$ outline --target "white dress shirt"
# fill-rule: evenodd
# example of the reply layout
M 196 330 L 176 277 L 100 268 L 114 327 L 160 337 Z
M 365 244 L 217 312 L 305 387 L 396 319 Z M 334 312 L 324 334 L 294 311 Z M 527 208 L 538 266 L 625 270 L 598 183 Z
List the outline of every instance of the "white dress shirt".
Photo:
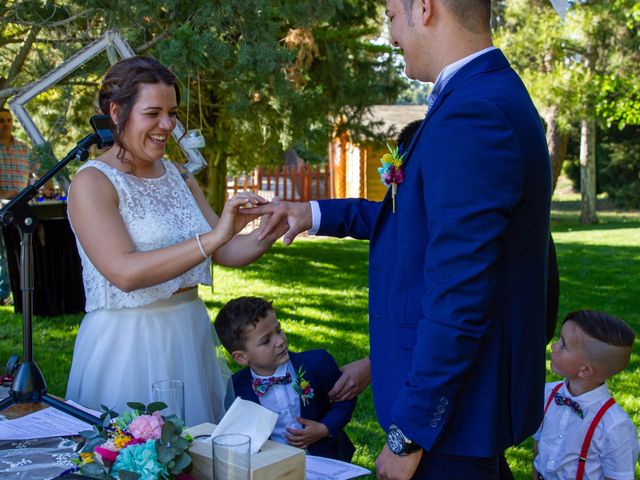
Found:
M 547 411 L 543 424 L 533 437 L 538 443 L 538 454 L 534 460 L 535 469 L 547 480 L 560 479 L 575 479 L 582 445 L 591 422 L 602 406 L 611 397 L 606 383 L 595 389 L 575 397 L 567 390 L 566 379 L 559 391 L 562 395 L 578 402 L 584 414 L 583 419 L 566 406 L 557 404 L 552 400 Z M 633 480 L 635 467 L 640 449 L 638 441 L 638 433 L 630 418 L 616 402 L 606 412 L 596 427 L 587 456 L 583 480 L 595 480 L 607 478 L 619 480 Z M 559 382 L 547 383 L 545 390 L 545 405 L 553 389 Z
M 496 49 L 496 47 L 492 46 L 476 52 L 446 66 L 440 73 L 437 78 L 433 88 L 427 100 L 427 105 L 430 107 L 435 100 L 435 98 L 454 75 L 464 66 L 476 58 L 488 52 Z M 321 223 L 321 212 L 318 203 L 312 200 L 310 202 L 312 217 L 312 226 L 308 231 L 308 235 L 315 235 L 319 230 Z
M 278 366 L 273 375 L 265 376 L 260 376 L 251 370 L 251 374 L 253 378 L 267 379 L 273 376 L 284 376 L 288 373 L 291 373 L 292 383 L 288 384 L 278 384 L 270 386 L 266 393 L 258 398 L 261 405 L 269 410 L 278 414 L 278 419 L 270 438 L 273 441 L 286 444 L 287 442 L 285 435 L 288 433 L 286 428 L 302 429 L 302 425 L 297 422 L 296 418 L 300 417 L 300 404 L 299 397 L 293 388 L 293 383 L 296 379 L 296 374 L 290 361 L 285 364 Z

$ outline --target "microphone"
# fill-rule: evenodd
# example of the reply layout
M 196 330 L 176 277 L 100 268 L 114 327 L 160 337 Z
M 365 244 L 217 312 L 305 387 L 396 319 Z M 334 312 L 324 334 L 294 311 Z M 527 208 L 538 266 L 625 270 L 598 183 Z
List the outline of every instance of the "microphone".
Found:
M 111 119 L 109 115 L 95 115 L 90 118 L 90 123 L 95 132 L 96 141 L 98 149 L 103 149 L 111 147 L 114 143 L 113 133 L 111 129 Z

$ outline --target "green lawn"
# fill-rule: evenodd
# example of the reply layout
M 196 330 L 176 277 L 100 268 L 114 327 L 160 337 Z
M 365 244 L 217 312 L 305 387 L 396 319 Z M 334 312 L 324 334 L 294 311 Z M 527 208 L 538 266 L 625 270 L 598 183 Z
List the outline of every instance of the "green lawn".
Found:
M 278 243 L 269 254 L 251 266 L 235 270 L 216 267 L 214 274 L 214 291 L 202 287 L 200 292 L 213 317 L 226 300 L 243 295 L 260 295 L 272 300 L 289 338 L 292 350 L 324 348 L 330 351 L 340 364 L 362 357 L 368 353 L 367 322 L 367 242 L 351 240 L 302 240 L 287 248 Z M 600 213 L 601 224 L 589 227 L 578 226 L 575 205 L 566 202 L 553 204 L 553 234 L 557 245 L 561 278 L 560 319 L 571 310 L 585 308 L 605 310 L 626 320 L 636 331 L 640 330 L 640 214 Z M 64 395 L 75 335 L 82 315 L 49 318 L 35 317 L 34 322 L 34 357 L 42 369 L 52 394 Z M 384 441 L 383 433 L 376 423 L 370 388 L 360 396 L 354 417 L 347 430 L 357 447 L 354 462 L 373 469 L 376 456 Z M 636 343 L 631 366 L 609 383 L 619 403 L 632 417 L 636 425 L 640 425 L 640 359 Z M 11 307 L 0 307 L 0 363 L 12 353 L 21 353 L 22 326 L 20 316 L 14 315 Z M 518 479 L 530 479 L 531 451 L 530 441 L 508 451 L 508 459 Z

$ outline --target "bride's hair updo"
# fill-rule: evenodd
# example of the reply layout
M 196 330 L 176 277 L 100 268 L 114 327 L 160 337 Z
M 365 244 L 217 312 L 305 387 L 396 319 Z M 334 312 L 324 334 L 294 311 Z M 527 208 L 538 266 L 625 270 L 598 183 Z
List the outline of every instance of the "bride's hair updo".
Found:
M 135 56 L 123 60 L 111 66 L 102 81 L 98 99 L 98 105 L 103 114 L 110 115 L 110 102 L 120 106 L 116 122 L 111 125 L 115 141 L 121 148 L 117 158 L 122 159 L 126 147 L 123 141 L 123 136 L 131 110 L 138 99 L 140 84 L 152 84 L 163 83 L 169 86 L 173 86 L 175 90 L 177 103 L 180 104 L 180 93 L 176 77 L 169 69 L 156 60 L 150 57 Z

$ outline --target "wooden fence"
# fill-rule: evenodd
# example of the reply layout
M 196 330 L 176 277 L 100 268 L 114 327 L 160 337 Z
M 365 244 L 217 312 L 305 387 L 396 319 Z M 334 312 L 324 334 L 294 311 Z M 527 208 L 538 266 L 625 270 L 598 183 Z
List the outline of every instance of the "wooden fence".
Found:
M 229 177 L 227 184 L 227 192 L 230 197 L 239 191 L 250 191 L 258 194 L 270 200 L 275 196 L 288 201 L 302 201 L 330 198 L 330 175 L 328 164 L 312 166 L 305 164 L 301 166 L 257 167 L 252 174 Z

